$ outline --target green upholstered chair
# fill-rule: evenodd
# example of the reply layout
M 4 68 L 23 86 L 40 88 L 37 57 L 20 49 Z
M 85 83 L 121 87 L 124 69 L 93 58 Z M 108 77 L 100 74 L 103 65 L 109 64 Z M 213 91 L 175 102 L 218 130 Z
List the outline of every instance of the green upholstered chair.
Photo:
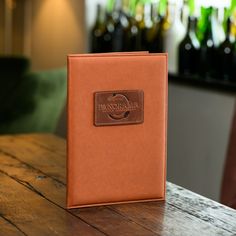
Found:
M 58 121 L 66 100 L 66 68 L 58 69 L 47 71 L 29 72 L 29 61 L 25 58 L 0 58 L 0 80 L 1 84 L 0 95 L 0 134 L 26 133 L 39 132 L 54 132 L 57 126 Z M 4 66 L 4 74 L 2 70 Z

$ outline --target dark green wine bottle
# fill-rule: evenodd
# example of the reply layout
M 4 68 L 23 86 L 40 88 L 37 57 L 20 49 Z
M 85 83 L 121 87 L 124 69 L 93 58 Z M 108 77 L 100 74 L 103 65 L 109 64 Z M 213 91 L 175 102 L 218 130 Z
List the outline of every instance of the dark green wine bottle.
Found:
M 148 51 L 151 52 L 155 53 L 162 52 L 163 50 L 163 39 L 162 32 L 164 17 L 158 15 L 158 9 L 157 5 L 153 4 L 152 5 L 152 26 L 147 32 L 147 36 L 146 34 L 148 45 Z
M 145 18 L 144 11 L 144 4 L 140 2 L 140 3 L 137 4 L 136 11 L 136 19 L 138 23 L 138 27 L 141 35 L 141 50 L 147 50 L 146 45 L 146 41 L 145 43 L 146 37 L 145 19 L 144 16 Z
M 136 6 L 136 0 L 130 0 L 129 3 L 129 10 L 126 14 L 129 22 L 129 25 L 125 33 L 124 47 L 124 51 L 138 51 L 142 50 L 141 39 L 141 32 L 139 28 L 139 25 L 136 19 L 135 20 Z
M 112 13 L 114 9 L 114 0 L 107 0 L 105 16 L 105 30 L 103 35 L 102 48 L 103 52 L 112 52 L 112 45 L 114 29 L 114 21 L 112 15 Z
M 196 35 L 196 25 L 197 21 L 195 17 L 189 16 L 188 19 L 188 26 L 186 35 L 182 42 L 180 43 L 179 48 L 179 74 L 188 75 L 192 75 L 197 74 L 198 69 L 199 55 L 200 43 Z
M 211 18 L 212 11 L 213 11 L 211 7 L 205 8 L 207 7 L 201 7 L 200 16 L 198 19 L 197 32 L 196 31 L 197 36 L 200 41 L 200 43 L 203 39 L 208 26 L 209 18 Z
M 149 52 L 153 51 L 151 49 L 153 41 L 154 33 L 155 30 L 154 29 L 155 27 L 154 26 L 156 22 L 153 21 L 156 20 L 154 14 L 154 9 L 153 11 L 154 5 L 147 2 L 144 6 L 144 27 L 142 31 L 142 41 L 143 49 L 149 51 Z
M 152 29 L 153 25 L 152 12 L 152 7 L 151 3 L 145 3 L 144 6 L 144 27 L 142 33 L 142 40 L 143 50 L 145 50 L 150 51 L 150 47 L 152 42 L 151 41 L 149 37 L 150 34 L 149 33 Z
M 203 38 L 201 42 L 200 51 L 200 64 L 199 71 L 201 76 L 208 77 L 216 77 L 216 72 L 217 74 L 216 67 L 216 62 L 217 60 L 216 53 L 213 36 L 212 27 L 211 16 L 212 18 L 212 8 L 210 8 L 210 14 L 209 14 L 205 25 L 206 29 L 204 33 Z
M 220 80 L 221 79 L 229 80 L 232 75 L 232 71 L 233 55 L 234 44 L 230 41 L 231 22 L 230 18 L 229 17 L 227 21 L 226 34 L 226 38 L 224 42 L 220 45 L 217 51 L 218 51 L 218 58 L 219 62 L 218 66 L 219 70 L 218 76 Z
M 105 27 L 104 18 L 105 15 L 101 5 L 99 3 L 97 6 L 97 14 L 95 23 L 91 31 L 91 52 L 96 53 L 104 52 L 103 51 L 103 39 L 105 31 Z
M 122 7 L 123 7 L 122 2 L 122 0 L 116 0 L 115 9 L 112 14 L 114 22 L 114 29 L 112 43 L 112 51 L 117 52 L 124 51 L 125 37 L 129 27 L 129 22 L 126 15 L 123 10 Z
M 105 31 L 103 35 L 103 44 L 102 46 L 103 52 L 112 52 L 113 40 L 114 27 L 114 23 L 111 12 L 110 11 L 106 11 L 105 22 Z

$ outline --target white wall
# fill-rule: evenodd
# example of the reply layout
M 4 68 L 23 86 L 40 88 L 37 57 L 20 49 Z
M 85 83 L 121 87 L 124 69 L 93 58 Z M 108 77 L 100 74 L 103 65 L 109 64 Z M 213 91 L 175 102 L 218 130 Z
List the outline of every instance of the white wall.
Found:
M 169 105 L 168 150 L 168 180 L 185 187 L 210 198 L 219 201 L 222 173 L 227 150 L 228 141 L 231 127 L 231 121 L 233 117 L 235 98 L 235 94 L 226 93 L 205 89 L 169 83 Z

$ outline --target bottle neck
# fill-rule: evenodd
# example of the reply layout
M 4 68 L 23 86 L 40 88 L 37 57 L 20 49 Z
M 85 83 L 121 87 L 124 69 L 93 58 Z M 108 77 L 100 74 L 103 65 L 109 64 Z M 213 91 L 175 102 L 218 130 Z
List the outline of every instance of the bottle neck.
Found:
M 119 22 L 122 11 L 122 0 L 116 0 L 114 5 L 114 9 L 112 13 L 112 16 L 114 20 L 116 23 Z
M 159 0 L 158 7 L 158 11 L 159 15 L 164 16 L 166 15 L 167 9 L 168 6 L 166 5 L 169 5 L 167 0 Z
M 129 14 L 131 17 L 135 17 L 136 2 L 136 0 L 129 0 L 128 6 L 129 10 Z
M 151 6 L 151 18 L 152 22 L 157 22 L 158 20 L 158 5 L 156 3 L 152 3 Z
M 129 0 L 123 0 L 122 5 L 122 10 L 124 14 L 128 16 L 129 14 L 130 16 L 129 2 Z
M 206 21 L 205 28 L 206 28 L 204 36 L 203 41 L 209 39 L 209 38 L 213 38 L 212 27 L 213 14 L 214 12 L 212 7 L 208 8 L 205 9 L 206 13 Z
M 96 20 L 96 24 L 100 24 L 104 22 L 104 19 L 105 15 L 102 7 L 99 3 L 97 6 L 97 13 Z
M 205 34 L 205 38 L 206 40 L 210 38 L 213 38 L 212 27 L 212 20 L 211 22 L 212 18 L 212 15 L 209 15 L 207 23 L 206 33 Z
M 152 23 L 151 12 L 151 4 L 145 4 L 144 7 L 144 17 L 143 15 L 145 23 L 145 24 L 147 27 L 151 27 Z
M 142 4 L 138 4 L 136 8 L 136 10 L 135 19 L 139 22 L 143 21 L 144 15 L 144 9 Z
M 117 0 L 115 1 L 114 10 L 117 11 L 121 11 L 122 9 L 122 0 Z
M 188 25 L 187 30 L 188 34 L 191 33 L 195 33 L 196 29 L 196 22 L 197 24 L 196 19 L 195 17 L 191 17 L 191 15 L 188 19 Z
M 226 39 L 229 40 L 230 40 L 231 30 L 231 21 L 230 16 L 227 20 L 226 33 Z
M 171 15 L 173 12 L 172 11 L 172 7 L 168 2 L 166 9 L 165 19 L 168 21 L 171 21 Z

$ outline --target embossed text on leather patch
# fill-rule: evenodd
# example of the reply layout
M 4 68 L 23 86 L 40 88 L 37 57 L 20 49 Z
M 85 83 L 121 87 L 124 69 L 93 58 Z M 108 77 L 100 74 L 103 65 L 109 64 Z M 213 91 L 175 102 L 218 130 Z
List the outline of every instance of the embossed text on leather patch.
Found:
M 141 90 L 123 90 L 121 91 L 111 91 L 95 92 L 94 99 L 94 122 L 95 126 L 119 125 L 132 124 L 136 124 L 143 123 L 144 117 L 144 92 Z

